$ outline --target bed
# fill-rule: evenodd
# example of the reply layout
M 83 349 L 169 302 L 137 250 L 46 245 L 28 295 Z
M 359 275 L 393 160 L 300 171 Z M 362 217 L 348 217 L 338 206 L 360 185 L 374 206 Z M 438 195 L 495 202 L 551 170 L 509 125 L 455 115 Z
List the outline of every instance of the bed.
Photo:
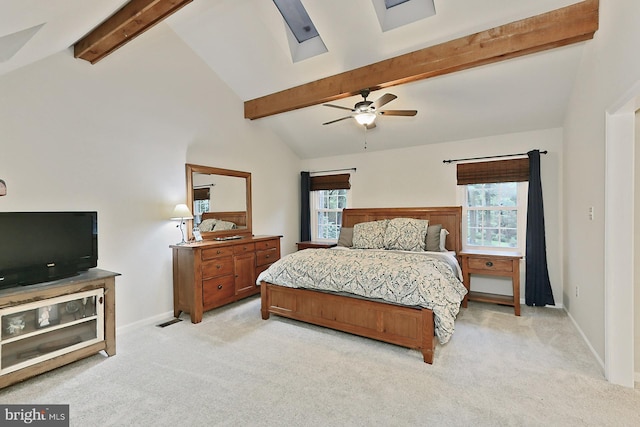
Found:
M 420 350 L 426 363 L 433 364 L 435 347 L 439 339 L 436 335 L 436 324 L 439 319 L 434 314 L 434 310 L 414 305 L 409 306 L 353 295 L 277 285 L 261 278 L 273 278 L 277 272 L 265 272 L 258 278 L 261 289 L 261 317 L 266 320 L 273 314 L 414 349 Z M 426 207 L 424 208 L 364 208 L 343 210 L 343 227 L 352 228 L 357 224 L 399 218 L 408 218 L 428 220 L 430 224 L 440 224 L 449 232 L 444 241 L 444 248 L 457 254 L 461 252 L 461 207 Z M 451 303 L 458 306 L 453 310 L 456 315 L 461 303 L 466 306 L 466 291 L 460 281 L 456 292 L 460 294 L 459 299 Z M 307 249 L 304 251 L 338 251 L 334 249 Z

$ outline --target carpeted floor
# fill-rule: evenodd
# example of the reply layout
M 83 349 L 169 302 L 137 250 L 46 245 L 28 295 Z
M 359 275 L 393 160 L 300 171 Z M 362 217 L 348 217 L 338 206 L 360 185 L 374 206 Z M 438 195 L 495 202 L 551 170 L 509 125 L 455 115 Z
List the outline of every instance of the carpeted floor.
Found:
M 419 352 L 273 316 L 265 322 L 260 317 L 258 298 L 251 298 L 205 314 L 203 322 L 195 325 L 186 320 L 163 328 L 152 325 L 117 335 L 117 356 L 107 358 L 99 354 L 0 391 L 0 403 L 70 404 L 71 426 L 408 426 L 421 425 L 448 426 L 640 426 L 640 392 L 610 384 L 563 310 L 525 307 L 518 319 L 509 308 L 477 303 L 461 310 L 451 342 L 437 347 L 434 365 L 425 365 Z

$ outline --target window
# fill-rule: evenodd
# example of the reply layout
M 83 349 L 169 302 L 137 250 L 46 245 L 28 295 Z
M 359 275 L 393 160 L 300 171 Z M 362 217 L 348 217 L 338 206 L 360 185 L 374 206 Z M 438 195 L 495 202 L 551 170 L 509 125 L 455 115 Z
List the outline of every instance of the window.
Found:
M 526 210 L 528 182 L 504 182 L 502 183 L 487 183 L 469 184 L 460 186 L 463 211 L 463 246 L 467 249 L 488 249 L 523 252 L 525 247 L 526 219 Z
M 384 32 L 436 15 L 434 0 L 373 0 L 373 5 L 382 31 Z
M 210 200 L 206 199 L 208 200 L 194 200 L 194 215 L 200 215 L 205 212 L 209 212 Z
M 328 51 L 313 22 L 300 0 L 272 0 L 283 18 L 290 51 L 293 62 L 298 62 L 319 55 Z
M 312 240 L 338 240 L 339 235 L 342 222 L 342 209 L 348 207 L 348 190 L 344 189 L 337 189 L 333 190 L 320 190 L 311 192 L 311 199 L 312 219 L 311 230 Z
M 273 0 L 276 6 L 299 43 L 306 41 L 319 35 L 316 28 L 300 0 Z
M 410 0 L 385 0 L 385 7 L 388 9 L 399 5 L 408 1 Z

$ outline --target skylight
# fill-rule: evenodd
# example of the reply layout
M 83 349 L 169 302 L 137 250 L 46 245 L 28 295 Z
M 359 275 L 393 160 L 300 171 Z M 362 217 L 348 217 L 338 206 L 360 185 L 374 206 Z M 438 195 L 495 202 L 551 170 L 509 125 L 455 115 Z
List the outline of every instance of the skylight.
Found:
M 315 37 L 319 36 L 318 32 L 301 2 L 301 0 L 273 0 L 278 9 L 298 42 L 301 43 Z
M 309 58 L 319 55 L 328 51 L 309 15 L 302 4 L 300 0 L 273 0 L 284 20 L 291 57 L 294 63 Z
M 436 14 L 434 0 L 372 0 L 382 30 L 386 31 L 406 25 L 431 16 Z
M 409 1 L 410 0 L 385 0 L 385 5 L 386 9 L 389 9 L 393 7 Z

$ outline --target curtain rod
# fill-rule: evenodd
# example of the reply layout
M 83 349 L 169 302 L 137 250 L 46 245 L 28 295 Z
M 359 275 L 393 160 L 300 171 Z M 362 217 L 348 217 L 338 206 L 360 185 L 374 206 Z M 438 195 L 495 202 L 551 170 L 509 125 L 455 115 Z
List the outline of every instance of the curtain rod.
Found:
M 356 172 L 356 168 L 346 168 L 342 169 L 327 170 L 321 171 L 311 171 L 309 172 L 310 174 L 319 173 L 335 172 L 344 171 L 352 171 Z
M 511 154 L 501 155 L 489 156 L 481 157 L 469 158 L 457 159 L 443 160 L 443 163 L 451 163 L 461 161 L 477 160 L 486 159 L 497 158 L 510 157 L 523 156 L 529 154 L 527 153 L 520 153 L 516 154 Z M 542 151 L 540 151 L 540 154 L 546 154 L 549 152 L 546 150 Z

